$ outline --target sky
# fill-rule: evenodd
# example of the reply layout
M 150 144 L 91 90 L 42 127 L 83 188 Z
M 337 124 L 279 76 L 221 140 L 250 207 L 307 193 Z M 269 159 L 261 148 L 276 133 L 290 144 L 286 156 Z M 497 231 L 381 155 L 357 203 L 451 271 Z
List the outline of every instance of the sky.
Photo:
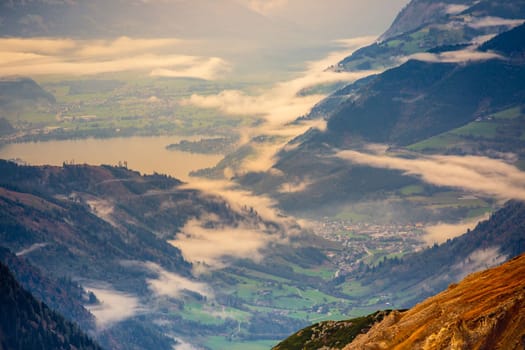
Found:
M 151 66 L 157 66 L 156 75 L 178 76 L 166 67 L 174 64 L 185 68 L 189 76 L 195 76 L 193 67 L 206 70 L 205 80 L 215 78 L 217 72 L 229 71 L 242 74 L 255 70 L 283 71 L 296 68 L 301 71 L 300 62 L 318 60 L 338 46 L 336 40 L 365 36 L 378 36 L 387 29 L 399 11 L 409 0 L 170 0 L 8 0 L 0 3 L 0 37 L 3 45 L 0 54 L 0 64 L 8 62 L 14 70 L 13 57 L 33 60 L 36 49 L 42 50 L 49 44 L 49 50 L 53 50 L 51 59 L 44 62 L 34 61 L 37 65 L 46 64 L 51 71 L 57 70 L 55 63 L 73 62 L 93 56 L 116 55 L 121 59 L 114 64 L 132 67 L 134 63 L 126 59 L 132 53 L 136 55 L 131 58 L 147 62 Z M 21 52 L 7 50 L 5 40 L 23 38 L 28 39 L 50 39 L 55 42 L 27 42 L 34 50 L 24 47 Z M 99 60 L 94 59 L 86 71 L 94 74 L 111 70 L 110 66 L 101 65 Z M 166 64 L 159 64 L 159 52 L 171 54 Z M 0 67 L 0 74 L 5 75 L 7 70 Z M 70 71 L 78 71 L 74 65 L 69 66 Z
M 2 10 L 0 27 L 4 33 L 15 36 L 17 34 L 45 36 L 79 36 L 88 37 L 113 35 L 146 36 L 175 36 L 187 38 L 235 37 L 260 38 L 259 34 L 274 34 L 274 29 L 281 31 L 281 35 L 271 37 L 275 41 L 280 40 L 288 34 L 283 31 L 298 31 L 313 37 L 328 39 L 344 38 L 374 34 L 380 34 L 385 31 L 401 8 L 406 4 L 408 0 L 217 0 L 70 0 L 7 0 L 0 4 Z

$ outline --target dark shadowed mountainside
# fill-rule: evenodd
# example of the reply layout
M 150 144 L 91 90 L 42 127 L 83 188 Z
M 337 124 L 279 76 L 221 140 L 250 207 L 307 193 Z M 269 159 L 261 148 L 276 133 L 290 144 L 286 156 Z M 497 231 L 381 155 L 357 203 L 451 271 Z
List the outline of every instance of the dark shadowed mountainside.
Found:
M 37 299 L 42 301 L 51 308 L 59 313 L 69 320 L 73 320 L 81 326 L 84 331 L 95 331 L 95 317 L 84 307 L 84 303 L 89 303 L 90 296 L 81 286 L 69 279 L 63 278 L 56 280 L 47 276 L 39 269 L 32 265 L 21 256 L 17 256 L 7 249 L 0 247 L 0 262 L 8 267 L 20 285 Z M 91 301 L 96 303 L 96 300 Z
M 98 350 L 102 349 L 86 335 L 74 324 L 66 320 L 60 315 L 52 310 L 46 305 L 38 301 L 20 286 L 6 266 L 0 262 L 0 348 L 5 350 L 28 349 L 55 349 L 59 350 L 82 349 Z

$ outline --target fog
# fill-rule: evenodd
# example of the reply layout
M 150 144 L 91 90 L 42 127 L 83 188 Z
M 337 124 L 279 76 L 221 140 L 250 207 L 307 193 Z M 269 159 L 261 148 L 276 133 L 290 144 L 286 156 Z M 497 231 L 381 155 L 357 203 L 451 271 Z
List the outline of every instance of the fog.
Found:
M 460 280 L 472 273 L 478 271 L 488 269 L 497 265 L 501 264 L 507 260 L 507 256 L 500 253 L 499 251 L 499 247 L 491 247 L 484 249 L 479 249 L 473 252 L 465 259 L 461 262 L 457 264 L 452 267 L 452 271 L 457 274 L 456 280 Z
M 319 93 L 305 95 L 302 92 L 311 87 L 338 82 L 349 83 L 372 74 L 376 74 L 380 71 L 338 72 L 327 68 L 336 64 L 359 48 L 373 42 L 377 38 L 372 36 L 361 37 L 337 41 L 338 49 L 329 53 L 323 58 L 305 63 L 307 68 L 294 78 L 276 83 L 268 89 L 264 89 L 257 94 L 251 94 L 238 90 L 225 90 L 217 94 L 207 95 L 194 94 L 189 98 L 182 101 L 183 104 L 196 106 L 202 108 L 210 108 L 217 109 L 229 115 L 259 115 L 265 122 L 254 127 L 241 129 L 241 143 L 248 143 L 252 137 L 260 135 L 278 137 L 271 142 L 257 143 L 249 143 L 258 153 L 253 157 L 243 160 L 242 164 L 237 164 L 235 169 L 230 169 L 226 177 L 231 177 L 237 173 L 256 172 L 263 172 L 269 170 L 275 162 L 275 154 L 285 147 L 290 140 L 312 128 L 324 129 L 326 125 L 323 120 L 306 121 L 301 123 L 289 124 L 299 117 L 307 114 L 313 106 L 322 100 L 327 95 Z
M 108 288 L 100 287 L 86 286 L 87 290 L 92 291 L 100 302 L 98 305 L 87 306 L 88 310 L 96 317 L 97 330 L 103 330 L 116 323 L 131 317 L 144 310 L 142 306 L 140 305 L 138 297 Z
M 484 216 L 469 220 L 456 223 L 441 223 L 434 225 L 426 226 L 425 229 L 426 234 L 422 235 L 422 239 L 426 244 L 430 246 L 436 243 L 439 244 L 443 243 L 448 240 L 462 235 L 466 233 L 470 229 L 474 229 L 479 222 L 489 219 L 489 215 L 484 215 Z
M 47 243 L 37 243 L 33 244 L 29 247 L 21 250 L 16 253 L 16 256 L 23 256 L 31 253 L 32 252 L 45 247 L 49 244 Z
M 505 200 L 510 199 L 525 200 L 525 172 L 521 171 L 516 167 L 500 159 L 476 156 L 423 156 L 413 159 L 409 159 L 379 154 L 371 154 L 348 150 L 338 152 L 337 156 L 352 163 L 373 166 L 371 167 L 401 170 L 407 175 L 417 177 L 426 182 L 434 185 L 461 189 L 473 193 Z
M 209 286 L 204 283 L 198 282 L 165 270 L 157 264 L 148 261 L 145 265 L 147 269 L 157 274 L 158 277 L 155 279 L 151 278 L 146 280 L 149 288 L 156 296 L 168 296 L 174 298 L 179 298 L 187 291 L 196 293 L 207 298 L 213 298 L 213 292 Z
M 0 38 L 0 75 L 24 75 L 31 76 L 55 74 L 78 75 L 90 75 L 128 71 L 140 71 L 153 76 L 188 77 L 212 80 L 229 71 L 229 64 L 224 60 L 218 57 L 208 57 L 180 54 L 184 41 L 177 39 L 140 39 L 125 37 L 120 37 L 113 40 L 84 40 L 41 38 Z
M 439 63 L 458 63 L 472 61 L 481 61 L 493 59 L 505 59 L 498 54 L 490 52 L 485 52 L 475 51 L 473 47 L 470 49 L 460 50 L 436 54 L 430 53 L 419 53 L 411 55 L 402 60 L 407 60 L 411 59 L 428 62 Z
M 335 43 L 340 46 L 339 50 L 331 52 L 326 56 L 316 61 L 307 62 L 306 69 L 295 78 L 277 83 L 271 88 L 256 95 L 251 95 L 239 90 L 226 90 L 214 95 L 202 95 L 194 94 L 183 103 L 205 108 L 216 108 L 228 114 L 237 115 L 255 114 L 263 116 L 267 122 L 273 125 L 281 125 L 293 121 L 298 117 L 309 112 L 313 105 L 321 100 L 326 95 L 318 94 L 304 96 L 300 94 L 303 90 L 317 85 L 338 82 L 351 82 L 369 75 L 378 73 L 378 71 L 345 72 L 339 73 L 326 69 L 330 66 L 336 64 L 357 49 L 373 42 L 377 38 L 373 36 L 368 36 L 347 40 L 340 40 Z

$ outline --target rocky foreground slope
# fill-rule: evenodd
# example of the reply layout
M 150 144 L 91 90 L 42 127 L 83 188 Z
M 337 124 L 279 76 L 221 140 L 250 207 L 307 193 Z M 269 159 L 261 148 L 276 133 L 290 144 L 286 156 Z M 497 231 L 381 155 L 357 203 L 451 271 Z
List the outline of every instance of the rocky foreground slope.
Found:
M 405 312 L 394 311 L 370 328 L 361 330 L 367 333 L 358 335 L 355 339 L 339 339 L 334 343 L 325 337 L 333 332 L 323 327 L 323 349 L 341 349 L 347 350 L 360 349 L 374 350 L 383 349 L 397 350 L 436 349 L 497 349 L 514 350 L 525 349 L 525 254 L 522 255 L 498 267 L 470 275 L 461 282 L 450 286 L 446 291 L 428 299 Z M 304 344 L 298 344 L 289 339 L 303 333 L 299 332 L 279 345 L 277 349 L 302 349 L 313 340 L 309 338 Z M 282 346 L 288 344 L 292 346 Z
M 521 349 L 525 348 L 525 271 L 525 254 L 499 267 L 471 275 L 457 285 L 452 285 L 445 291 L 425 301 L 405 313 L 394 312 L 370 330 L 367 334 L 359 336 L 356 340 L 346 347 L 345 350 L 359 349 Z

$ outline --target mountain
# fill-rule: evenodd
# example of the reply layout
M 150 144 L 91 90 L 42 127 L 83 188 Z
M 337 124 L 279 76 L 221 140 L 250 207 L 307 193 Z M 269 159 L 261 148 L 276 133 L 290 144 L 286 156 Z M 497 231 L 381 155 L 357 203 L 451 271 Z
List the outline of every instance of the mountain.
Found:
M 0 80 L 0 105 L 5 106 L 14 101 L 12 100 L 24 100 L 28 101 L 41 99 L 54 104 L 56 101 L 53 95 L 44 90 L 43 88 L 30 78 L 24 77 L 5 77 Z
M 34 119 L 30 121 L 23 120 L 20 116 L 26 114 L 32 114 L 38 111 L 43 111 L 47 113 L 53 113 L 56 102 L 55 96 L 45 90 L 36 82 L 32 79 L 27 77 L 0 77 L 0 136 L 8 136 L 16 132 L 18 126 L 26 126 L 32 123 L 37 124 L 38 122 Z
M 506 109 L 510 106 L 520 105 L 523 100 L 525 87 L 523 86 L 524 62 L 521 58 L 525 50 L 525 42 L 522 35 L 525 27 L 522 25 L 487 42 L 476 51 L 464 52 L 465 57 L 464 61 L 454 62 L 453 56 L 456 51 L 451 51 L 451 60 L 432 56 L 427 59 L 411 60 L 400 66 L 389 70 L 369 80 L 366 84 L 361 83 L 358 89 L 353 86 L 346 87 L 337 93 L 350 97 L 332 110 L 328 117 L 328 136 L 322 141 L 335 140 L 330 143 L 337 146 L 343 146 L 344 138 L 348 136 L 357 136 L 371 142 L 379 142 L 400 145 L 406 145 L 455 128 L 481 117 Z M 500 52 L 505 58 L 495 56 L 477 60 L 476 53 L 488 51 Z
M 359 70 L 375 68 L 387 68 L 398 65 L 400 60 L 404 57 L 419 52 L 443 50 L 461 49 L 479 41 L 482 37 L 496 35 L 522 23 L 525 18 L 525 2 L 521 0 L 506 1 L 488 0 L 477 1 L 471 0 L 449 1 L 423 0 L 413 0 L 400 12 L 390 27 L 379 39 L 376 43 L 359 49 L 350 56 L 344 59 L 336 66 L 336 70 Z
M 85 349 L 98 350 L 102 348 L 79 330 L 78 326 L 67 321 L 60 315 L 52 310 L 46 305 L 38 301 L 20 286 L 6 266 L 0 262 L 0 347 L 5 350 L 18 349 Z
M 9 122 L 6 118 L 2 117 L 1 119 L 0 117 L 0 137 L 3 136 L 5 136 L 14 133 L 16 130 Z
M 258 214 L 254 208 L 242 204 L 244 200 L 237 197 L 233 200 L 188 188 L 178 180 L 160 174 L 143 175 L 123 167 L 65 164 L 61 166 L 21 166 L 11 162 L 0 161 L 0 243 L 46 273 L 46 278 L 22 265 L 18 276 L 37 292 L 41 292 L 43 300 L 51 299 L 70 307 L 73 319 L 78 320 L 69 298 L 77 295 L 81 303 L 96 316 L 96 340 L 105 347 L 113 349 L 171 348 L 177 343 L 170 335 L 204 346 L 218 337 L 243 342 L 272 341 L 308 324 L 309 317 L 325 317 L 339 308 L 342 297 L 332 291 L 326 281 L 331 278 L 335 269 L 323 251 L 337 251 L 341 248 L 303 229 L 290 218 L 278 216 L 273 221 Z M 18 266 L 12 255 L 6 254 L 12 266 Z M 173 240 L 179 240 L 183 249 L 175 248 Z M 48 290 L 53 287 L 52 281 L 60 282 L 56 290 Z M 73 288 L 74 283 L 83 287 Z
M 492 214 L 489 220 L 479 223 L 475 228 L 458 237 L 424 250 L 406 255 L 401 258 L 396 257 L 380 261 L 378 265 L 350 275 L 346 277 L 340 276 L 339 283 L 346 279 L 358 281 L 362 284 L 368 286 L 376 296 L 382 295 L 392 305 L 399 308 L 411 307 L 417 302 L 444 289 L 450 284 L 456 282 L 468 274 L 497 264 L 517 256 L 525 252 L 525 202 L 509 202 L 506 206 Z
M 83 166 L 49 167 L 25 167 L 2 161 L 0 166 L 4 175 L 0 181 L 1 230 L 0 235 L 3 244 L 12 250 L 19 251 L 35 244 L 42 244 L 30 256 L 33 263 L 60 276 L 68 276 L 74 271 L 86 271 L 85 276 L 93 278 L 110 276 L 120 268 L 114 265 L 105 265 L 107 255 L 115 259 L 133 260 L 145 257 L 152 261 L 176 270 L 185 275 L 189 273 L 189 264 L 184 261 L 179 251 L 158 236 L 168 221 L 157 220 L 154 227 L 159 233 L 154 233 L 145 229 L 133 220 L 133 215 L 138 215 L 144 201 L 155 200 L 163 197 L 140 197 L 146 191 L 165 190 L 181 184 L 177 181 L 163 176 L 153 176 L 143 179 L 136 173 L 120 168 Z M 119 224 L 103 211 L 107 208 L 109 212 L 114 204 L 106 199 L 110 196 L 119 201 L 114 214 L 119 216 Z M 179 214 L 169 218 L 170 224 L 176 227 L 184 223 L 185 217 Z M 201 209 L 197 205 L 186 207 L 182 205 L 175 210 L 182 212 L 186 210 L 196 214 Z M 181 201 L 192 195 L 192 191 L 181 191 Z
M 85 331 L 95 331 L 95 317 L 83 306 L 91 298 L 93 302 L 97 302 L 93 295 L 87 293 L 79 284 L 65 278 L 58 280 L 52 278 L 48 276 L 24 259 L 22 255 L 30 253 L 30 250 L 21 251 L 18 256 L 14 254 L 6 248 L 0 247 L 0 262 L 8 267 L 20 285 L 37 299 L 41 301 L 64 316 L 67 320 L 74 320 Z
M 309 344 L 316 342 L 327 345 L 325 349 L 343 349 L 347 350 L 358 349 L 439 349 L 452 348 L 475 349 L 522 349 L 525 345 L 525 316 L 522 311 L 525 307 L 525 282 L 522 277 L 525 272 L 525 255 L 522 255 L 500 266 L 470 275 L 457 284 L 451 284 L 447 290 L 424 301 L 407 311 L 394 311 L 356 337 L 352 336 L 341 336 L 345 330 L 349 332 L 356 322 L 352 321 L 323 324 L 324 332 L 311 335 L 310 339 L 301 338 L 302 334 L 307 334 L 309 329 L 302 330 L 281 343 L 275 349 L 287 350 L 298 349 L 310 349 Z
M 321 207 L 333 212 L 349 202 L 375 199 L 380 200 L 391 198 L 412 207 L 410 215 L 414 221 L 423 221 L 432 215 L 431 211 L 421 212 L 421 203 L 412 203 L 410 197 L 402 194 L 402 189 L 411 186 L 422 188 L 421 194 L 433 196 L 437 191 L 451 190 L 426 184 L 416 177 L 408 176 L 400 170 L 373 168 L 366 165 L 348 162 L 334 156 L 338 150 L 350 149 L 367 153 L 370 142 L 384 144 L 388 154 L 417 159 L 423 154 L 472 155 L 499 158 L 504 154 L 513 154 L 512 164 L 521 165 L 525 159 L 525 146 L 522 135 L 525 130 L 523 103 L 525 99 L 525 62 L 523 58 L 525 44 L 522 25 L 489 40 L 475 49 L 456 49 L 435 53 L 427 52 L 399 66 L 357 82 L 340 90 L 314 109 L 310 118 L 324 117 L 328 123 L 325 131 L 311 130 L 293 140 L 278 155 L 271 172 L 248 174 L 239 178 L 240 183 L 261 193 L 271 193 L 285 210 L 316 215 L 315 209 Z M 303 191 L 293 192 L 281 191 L 282 186 L 290 180 L 308 184 Z M 457 221 L 457 217 L 452 206 L 439 220 Z

